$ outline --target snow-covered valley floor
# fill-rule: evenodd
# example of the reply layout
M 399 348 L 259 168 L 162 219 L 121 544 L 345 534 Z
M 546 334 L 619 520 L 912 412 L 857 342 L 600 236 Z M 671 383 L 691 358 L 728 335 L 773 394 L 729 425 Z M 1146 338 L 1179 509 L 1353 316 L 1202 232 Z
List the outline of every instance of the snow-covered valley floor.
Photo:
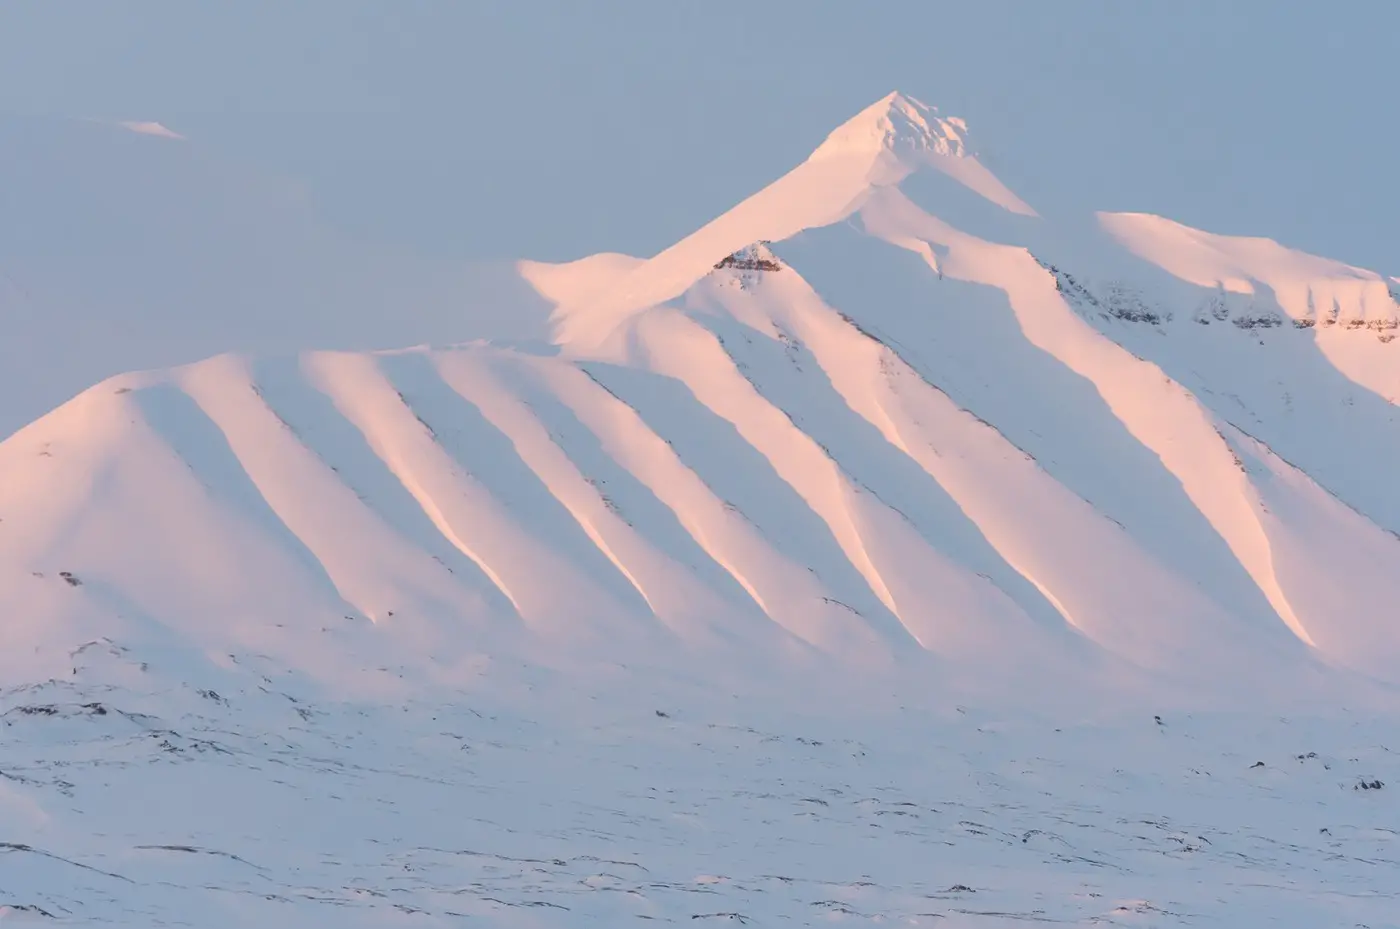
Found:
M 1095 722 L 1008 716 L 956 704 L 783 715 L 728 697 L 672 702 L 630 686 L 631 698 L 564 693 L 406 703 L 317 702 L 270 678 L 224 693 L 178 686 L 159 691 L 57 682 L 4 692 L 0 721 L 0 918 L 56 925 L 153 926 L 612 926 L 647 923 L 784 925 L 1361 926 L 1400 926 L 1400 825 L 1393 802 L 1400 776 L 1392 723 L 1347 710 L 1304 718 L 1120 711 Z

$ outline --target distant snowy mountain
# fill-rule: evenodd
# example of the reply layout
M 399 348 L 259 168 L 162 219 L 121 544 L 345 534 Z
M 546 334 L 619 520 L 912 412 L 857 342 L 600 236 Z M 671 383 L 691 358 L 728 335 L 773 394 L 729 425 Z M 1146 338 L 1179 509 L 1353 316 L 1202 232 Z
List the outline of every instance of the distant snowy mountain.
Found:
M 1400 665 L 1399 281 L 1261 239 L 1217 235 L 1143 213 L 1042 218 L 980 163 L 970 127 L 896 93 L 841 125 L 803 164 L 651 259 L 612 254 L 518 268 L 550 315 L 473 327 L 464 305 L 463 343 L 406 349 L 243 352 L 107 379 L 0 443 L 0 581 L 7 736 L 95 730 L 62 749 L 106 772 L 111 750 L 153 765 L 138 740 L 165 738 L 171 755 L 249 785 L 268 764 L 293 772 L 270 794 L 329 831 L 339 808 L 321 789 L 368 804 L 379 790 L 426 791 L 423 809 L 368 826 L 310 876 L 255 861 L 272 850 L 203 810 L 194 829 L 166 816 L 160 838 L 125 820 L 88 846 L 74 836 L 100 782 L 37 759 L 0 784 L 0 819 L 51 839 L 24 843 L 45 889 L 18 903 L 97 918 L 99 897 L 170 921 L 198 911 L 209 880 L 231 901 L 264 897 L 305 926 L 342 906 L 368 926 L 394 906 L 432 926 L 483 914 L 512 925 L 580 925 L 603 914 L 753 920 L 766 893 L 770 916 L 983 926 L 1033 914 L 1073 924 L 1172 925 L 1207 918 L 1341 925 L 1325 896 L 1336 879 L 1378 890 L 1383 868 L 1341 878 L 1326 856 L 1387 856 L 1338 833 L 1380 843 L 1352 807 L 1396 768 L 1363 719 L 1262 735 L 1226 714 L 1393 713 Z M 503 784 L 526 775 L 520 731 L 557 723 L 538 744 L 575 745 L 588 707 L 610 721 L 594 734 L 660 752 L 738 752 L 735 771 L 769 763 L 715 741 L 760 739 L 759 728 L 714 728 L 740 712 L 825 714 L 832 734 L 774 749 L 805 788 L 754 782 L 753 792 L 791 805 L 765 828 L 815 830 L 793 845 L 835 842 L 865 814 L 925 811 L 955 833 L 1015 838 L 957 878 L 947 850 L 937 879 L 914 876 L 892 857 L 881 874 L 775 844 L 735 873 L 683 876 L 717 905 L 689 905 L 674 879 L 732 857 L 722 825 L 669 798 L 662 814 L 643 801 L 669 780 L 628 786 L 628 839 L 599 838 L 600 781 L 570 782 L 565 753 L 508 803 L 559 802 L 568 838 L 535 812 L 445 835 L 446 785 L 469 782 L 480 764 Z M 978 786 L 943 810 L 932 795 L 877 799 L 880 777 L 850 759 L 893 752 L 910 730 L 926 735 L 897 766 L 906 776 L 955 754 Z M 1037 718 L 1123 712 L 1149 722 L 1099 741 L 985 735 L 964 704 Z M 1148 899 L 1153 851 L 1128 834 L 1154 828 L 1168 853 L 1247 870 L 1233 890 Z M 1155 821 L 1111 785 L 1127 765 L 1103 747 L 1120 738 L 1126 754 L 1154 758 Z M 1275 828 L 1252 791 L 1266 775 L 1283 794 L 1328 809 Z M 1263 898 L 1246 889 L 1274 868 L 1309 869 L 1302 898 Z M 154 850 L 193 869 L 171 897 L 154 888 Z M 996 889 L 1006 857 L 1037 849 L 1032 878 Z M 688 804 L 740 789 L 701 764 Z M 618 887 L 630 902 L 617 912 L 556 889 Z M 426 883 L 390 889 L 382 842 Z M 634 856 L 693 842 L 708 850 L 661 866 Z M 1026 888 L 1094 881 L 1113 886 L 1048 900 Z M 55 867 L 50 845 L 65 843 L 100 879 Z M 1071 795 L 1092 781 L 1118 798 L 1087 813 Z M 229 903 L 224 925 L 278 917 L 249 902 Z M 933 840 L 931 820 L 901 833 L 912 857 Z M 451 890 L 454 868 L 486 868 L 475 889 Z M 1224 810 L 1212 836 L 1185 796 Z M 793 876 L 826 882 L 786 910 Z M 1043 800 L 1000 800 L 1003 774 Z M 508 795 L 484 786 L 466 806 L 484 812 Z M 1373 925 L 1395 925 L 1379 897 L 1362 907 Z M 314 831 L 301 847 L 324 857 L 337 841 Z M 1273 753 L 1255 779 L 1242 744 Z M 1197 741 L 1162 749 L 1178 718 Z M 888 713 L 953 714 L 933 728 Z M 1065 829 L 1063 801 L 1096 837 Z M 471 721 L 455 700 L 498 706 Z M 1060 768 L 1078 762 L 1096 773 L 1076 784 Z M 807 759 L 823 741 L 845 761 Z

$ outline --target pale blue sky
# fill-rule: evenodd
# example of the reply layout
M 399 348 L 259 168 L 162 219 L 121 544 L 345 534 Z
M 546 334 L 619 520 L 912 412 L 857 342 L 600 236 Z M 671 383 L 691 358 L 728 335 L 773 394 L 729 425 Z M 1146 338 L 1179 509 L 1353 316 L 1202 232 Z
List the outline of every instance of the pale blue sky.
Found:
M 145 2 L 62 4 L 45 0 L 7 0 L 0 9 L 0 112 L 159 120 L 233 154 L 301 178 L 325 212 L 360 236 L 469 259 L 527 256 L 562 258 L 605 249 L 652 253 L 803 159 L 831 127 L 896 87 L 969 119 L 995 171 L 1044 212 L 1077 206 L 1158 212 L 1217 232 L 1261 234 L 1393 274 L 1400 273 L 1395 153 L 1400 147 L 1400 69 L 1393 57 L 1400 35 L 1400 3 L 1272 0 L 1158 0 L 1154 2 L 690 2 L 254 0 L 235 3 Z

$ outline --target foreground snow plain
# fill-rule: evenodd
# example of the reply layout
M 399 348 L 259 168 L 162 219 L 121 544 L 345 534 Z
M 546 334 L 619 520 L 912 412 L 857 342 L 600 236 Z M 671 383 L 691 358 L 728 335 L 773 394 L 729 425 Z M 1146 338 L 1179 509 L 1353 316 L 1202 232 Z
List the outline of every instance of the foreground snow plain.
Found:
M 603 254 L 564 265 L 522 263 L 519 277 L 550 313 L 502 338 L 397 350 L 238 354 L 108 379 L 0 443 L 0 599 L 7 619 L 0 661 L 0 919 L 99 925 L 613 925 L 634 920 L 769 924 L 1399 926 L 1395 754 L 1400 527 L 1394 279 L 1262 240 L 1220 236 L 1140 213 L 1043 218 L 980 164 L 965 123 L 896 93 L 853 118 L 793 172 L 652 259 Z
M 299 926 L 607 926 L 636 921 L 816 925 L 1394 926 L 1399 842 L 1389 790 L 1358 787 L 1400 776 L 1388 726 L 1361 712 L 1279 718 L 1243 713 L 1136 714 L 1114 720 L 995 714 L 939 700 L 876 712 L 772 712 L 781 699 L 652 703 L 648 686 L 593 696 L 572 689 L 518 701 L 459 695 L 450 702 L 357 703 L 318 699 L 274 678 L 260 687 L 201 695 L 192 688 L 148 693 L 56 683 L 6 697 L 2 804 L 9 841 L 2 854 L 8 919 L 91 925 Z

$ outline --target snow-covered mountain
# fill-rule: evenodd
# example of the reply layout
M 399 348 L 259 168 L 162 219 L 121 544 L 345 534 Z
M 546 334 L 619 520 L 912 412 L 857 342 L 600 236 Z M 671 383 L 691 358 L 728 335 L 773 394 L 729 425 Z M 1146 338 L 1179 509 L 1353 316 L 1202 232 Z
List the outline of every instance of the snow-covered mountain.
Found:
M 463 913 L 520 925 L 570 925 L 625 916 L 885 920 L 983 927 L 1018 918 L 1158 926 L 1229 917 L 1386 923 L 1381 864 L 1380 837 L 1358 806 L 1395 764 L 1363 717 L 1339 722 L 1344 706 L 1391 718 L 1400 670 L 1400 491 L 1391 470 L 1400 448 L 1400 281 L 1261 239 L 1219 235 L 1142 213 L 1043 217 L 979 161 L 974 129 L 899 93 L 854 116 L 791 172 L 651 259 L 604 253 L 565 264 L 521 263 L 519 274 L 552 311 L 489 340 L 465 306 L 457 345 L 233 355 L 107 379 L 0 443 L 0 588 L 5 737 L 30 760 L 0 780 L 0 821 L 35 840 L 2 845 L 39 889 L 14 903 L 78 917 L 174 921 L 215 906 L 222 924 L 399 919 L 448 926 Z M 885 842 L 867 815 L 918 812 L 876 873 L 849 858 L 795 852 L 783 843 Z M 92 840 L 78 837 L 101 788 L 152 804 L 152 825 L 119 810 Z M 906 778 L 952 756 L 972 780 L 941 801 Z M 1160 844 L 1219 876 L 1221 892 L 1151 871 Z M 1095 736 L 1051 737 L 1023 720 L 1106 714 L 1116 721 Z M 620 788 L 631 753 L 680 752 L 657 781 Z M 825 734 L 756 753 L 735 745 L 816 717 Z M 299 850 L 273 860 L 264 827 L 282 816 L 307 818 Z M 212 772 L 238 796 L 227 821 L 180 764 Z M 1266 898 L 1247 888 L 1278 869 L 1309 868 L 1294 897 Z M 1223 714 L 1317 715 L 1325 721 L 1266 734 Z M 1314 817 L 1270 826 L 1263 777 L 1270 796 L 1322 804 Z M 751 816 L 765 817 L 772 843 L 753 855 L 729 846 Z M 697 812 L 737 785 L 713 768 L 713 751 L 729 757 L 749 799 Z M 1244 743 L 1274 754 L 1257 778 L 1237 754 Z M 165 892 L 153 884 L 177 858 L 193 869 Z M 1153 782 L 1142 794 L 1111 785 L 1127 767 Z M 1346 905 L 1327 897 L 1343 879 L 1371 897 Z M 1104 746 L 1172 767 L 1147 776 Z M 449 787 L 479 785 L 456 821 Z M 905 854 L 940 862 L 938 877 L 913 874 Z M 1013 737 L 997 731 L 989 706 L 1020 719 Z M 1118 799 L 1080 808 L 1085 783 Z M 620 891 L 618 910 L 576 889 Z M 897 799 L 865 800 L 898 775 Z M 488 813 L 533 801 L 554 812 Z M 722 905 L 689 903 L 677 880 Z M 556 753 L 532 774 L 525 750 Z M 368 821 L 335 828 L 346 808 Z M 806 757 L 824 743 L 842 760 Z M 164 811 L 167 784 L 184 813 Z M 660 790 L 665 812 L 642 812 Z
M 876 664 L 919 653 L 982 673 L 1024 662 L 1214 674 L 1219 667 L 1351 668 L 1389 681 L 1400 653 L 1400 625 L 1384 613 L 1400 592 L 1400 499 L 1388 467 L 1397 450 L 1396 286 L 1379 275 L 1261 241 L 1213 235 L 1149 215 L 1100 215 L 1090 235 L 1050 226 L 976 160 L 964 122 L 894 94 L 844 124 L 800 167 L 651 260 L 603 254 L 561 266 L 526 264 L 522 273 L 555 308 L 549 339 L 365 353 L 230 357 L 104 381 L 3 445 L 6 593 L 29 604 L 65 569 L 83 580 L 45 636 L 138 608 L 186 637 L 237 640 L 287 613 L 400 625 L 470 622 L 472 635 L 448 636 L 468 655 L 504 644 L 672 650 L 813 651 Z

